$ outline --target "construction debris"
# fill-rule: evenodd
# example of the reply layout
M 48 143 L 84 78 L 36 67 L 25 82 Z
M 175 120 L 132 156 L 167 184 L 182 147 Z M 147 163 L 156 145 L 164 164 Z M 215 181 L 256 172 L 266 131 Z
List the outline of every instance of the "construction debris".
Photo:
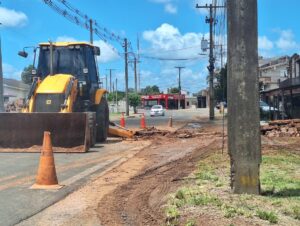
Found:
M 145 137 L 149 136 L 158 135 L 164 136 L 170 133 L 170 131 L 166 130 L 161 130 L 154 127 L 150 127 L 146 128 L 142 130 L 137 131 L 135 135 L 137 136 L 135 137 Z
M 290 120 L 279 120 L 271 121 L 267 124 L 269 125 L 261 126 L 261 133 L 266 136 L 269 137 L 300 137 L 300 119 L 294 119 Z

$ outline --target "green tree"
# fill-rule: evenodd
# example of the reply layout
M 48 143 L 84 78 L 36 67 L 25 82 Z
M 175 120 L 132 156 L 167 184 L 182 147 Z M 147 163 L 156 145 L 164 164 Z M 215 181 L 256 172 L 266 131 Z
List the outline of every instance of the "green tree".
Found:
M 116 92 L 110 92 L 112 93 L 108 93 L 107 100 L 110 102 L 114 101 L 115 99 L 116 101 Z M 117 101 L 118 101 L 122 100 L 125 96 L 125 92 L 117 91 Z
M 22 73 L 21 76 L 22 81 L 26 84 L 31 84 L 32 82 L 32 70 L 34 69 L 33 65 L 30 65 L 24 68 Z
M 227 65 L 226 63 L 225 67 L 221 68 L 220 72 L 215 75 L 215 77 L 217 81 L 216 85 L 214 86 L 215 94 L 215 100 L 218 101 L 216 102 L 227 101 Z
M 136 93 L 129 93 L 128 97 L 129 101 L 129 105 L 133 107 L 134 109 L 134 113 L 137 113 L 137 109 L 136 108 L 141 102 L 141 100 L 140 95 L 139 95 Z
M 174 94 L 178 94 L 179 92 L 179 88 L 177 87 L 173 87 L 169 89 L 169 93 Z
M 147 86 L 143 89 L 141 90 L 141 94 L 144 95 L 159 94 L 160 94 L 160 91 L 158 86 L 154 85 L 155 86 Z

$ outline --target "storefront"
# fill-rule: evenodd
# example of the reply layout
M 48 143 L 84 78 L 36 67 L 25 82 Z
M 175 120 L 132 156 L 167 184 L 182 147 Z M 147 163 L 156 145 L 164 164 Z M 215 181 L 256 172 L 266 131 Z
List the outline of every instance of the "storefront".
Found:
M 150 108 L 154 105 L 161 105 L 166 109 L 181 109 L 185 108 L 185 95 L 181 94 L 182 95 L 176 94 L 159 94 L 157 95 L 150 95 L 142 96 L 142 103 L 144 108 Z

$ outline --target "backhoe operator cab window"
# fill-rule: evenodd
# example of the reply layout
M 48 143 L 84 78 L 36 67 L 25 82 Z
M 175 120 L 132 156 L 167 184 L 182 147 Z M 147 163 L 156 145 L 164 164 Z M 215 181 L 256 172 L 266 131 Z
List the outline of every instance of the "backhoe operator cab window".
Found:
M 76 77 L 80 81 L 87 81 L 93 83 L 98 83 L 98 78 L 93 47 L 86 45 L 80 45 L 58 46 L 53 45 L 53 74 L 70 74 Z M 43 79 L 50 74 L 50 45 L 42 45 L 40 48 L 37 75 Z

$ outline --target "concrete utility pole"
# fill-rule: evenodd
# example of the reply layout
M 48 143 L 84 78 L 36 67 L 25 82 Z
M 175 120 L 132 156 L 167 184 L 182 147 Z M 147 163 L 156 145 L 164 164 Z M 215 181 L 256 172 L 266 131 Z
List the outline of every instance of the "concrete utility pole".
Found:
M 90 25 L 89 29 L 90 27 L 90 43 L 93 44 L 93 22 L 91 18 L 89 21 Z
M 210 40 L 209 45 L 209 51 L 210 49 L 209 56 L 209 64 L 208 68 L 209 72 L 209 116 L 210 120 L 214 120 L 214 103 L 214 88 L 213 84 L 214 78 L 214 65 L 215 61 L 213 49 L 214 49 L 213 30 L 213 26 L 216 22 L 213 15 L 213 9 L 222 8 L 224 8 L 224 6 L 217 6 L 210 4 L 208 7 L 207 3 L 205 6 L 199 6 L 197 3 L 196 8 L 208 8 L 209 10 L 209 18 L 206 18 L 205 22 L 208 23 L 209 23 Z
M 107 76 L 108 77 L 106 73 L 105 77 L 106 83 L 106 90 L 108 90 L 108 81 L 107 78 L 108 80 Z
M 220 46 L 221 50 L 221 54 L 220 52 L 221 56 L 221 70 L 223 67 L 223 46 L 222 43 Z
M 259 194 L 260 190 L 259 169 L 261 161 L 260 119 L 259 102 L 258 77 L 258 54 L 257 45 L 258 41 L 257 22 L 257 0 L 227 0 L 228 30 L 228 147 L 231 160 L 231 186 L 234 193 L 239 193 Z
M 112 71 L 116 69 L 107 69 L 105 70 L 109 70 L 109 77 L 110 75 L 109 82 L 109 92 L 112 92 Z
M 126 37 L 124 40 L 125 59 L 125 92 L 126 108 L 126 113 L 125 111 L 126 116 L 129 116 L 129 107 L 128 90 L 128 42 Z
M 2 60 L 2 49 L 1 36 L 0 39 L 0 112 L 4 112 L 4 96 L 3 81 L 3 75 Z M 1 26 L 1 22 L 0 24 Z
M 133 61 L 129 61 L 129 63 L 134 63 L 134 82 L 135 86 L 134 86 L 135 88 L 134 89 L 137 94 L 138 90 L 138 79 L 137 66 L 140 61 L 139 61 L 135 56 Z
M 134 61 L 134 75 L 135 89 L 135 93 L 137 93 L 138 89 L 137 85 L 138 87 L 137 74 L 137 59 L 135 56 Z
M 178 83 L 179 94 L 181 94 L 181 69 L 186 68 L 181 66 L 178 66 L 174 67 L 178 69 L 178 71 L 179 75 L 178 73 L 179 77 L 177 78 L 179 78 Z
M 118 111 L 118 95 L 117 82 L 118 81 L 116 77 L 116 82 L 115 80 L 116 84 L 116 99 L 117 113 Z
M 140 52 L 139 54 L 140 50 L 139 37 L 137 34 L 137 60 L 138 62 L 137 67 L 136 71 L 137 69 L 137 79 L 138 89 L 136 89 L 140 92 L 141 91 L 140 86 L 140 76 L 139 63 L 141 62 L 140 59 Z
M 178 69 L 179 76 L 178 79 L 178 87 L 179 91 L 178 100 L 178 110 L 180 106 L 180 102 L 181 90 L 181 69 L 186 68 L 181 66 L 179 66 L 174 67 Z

